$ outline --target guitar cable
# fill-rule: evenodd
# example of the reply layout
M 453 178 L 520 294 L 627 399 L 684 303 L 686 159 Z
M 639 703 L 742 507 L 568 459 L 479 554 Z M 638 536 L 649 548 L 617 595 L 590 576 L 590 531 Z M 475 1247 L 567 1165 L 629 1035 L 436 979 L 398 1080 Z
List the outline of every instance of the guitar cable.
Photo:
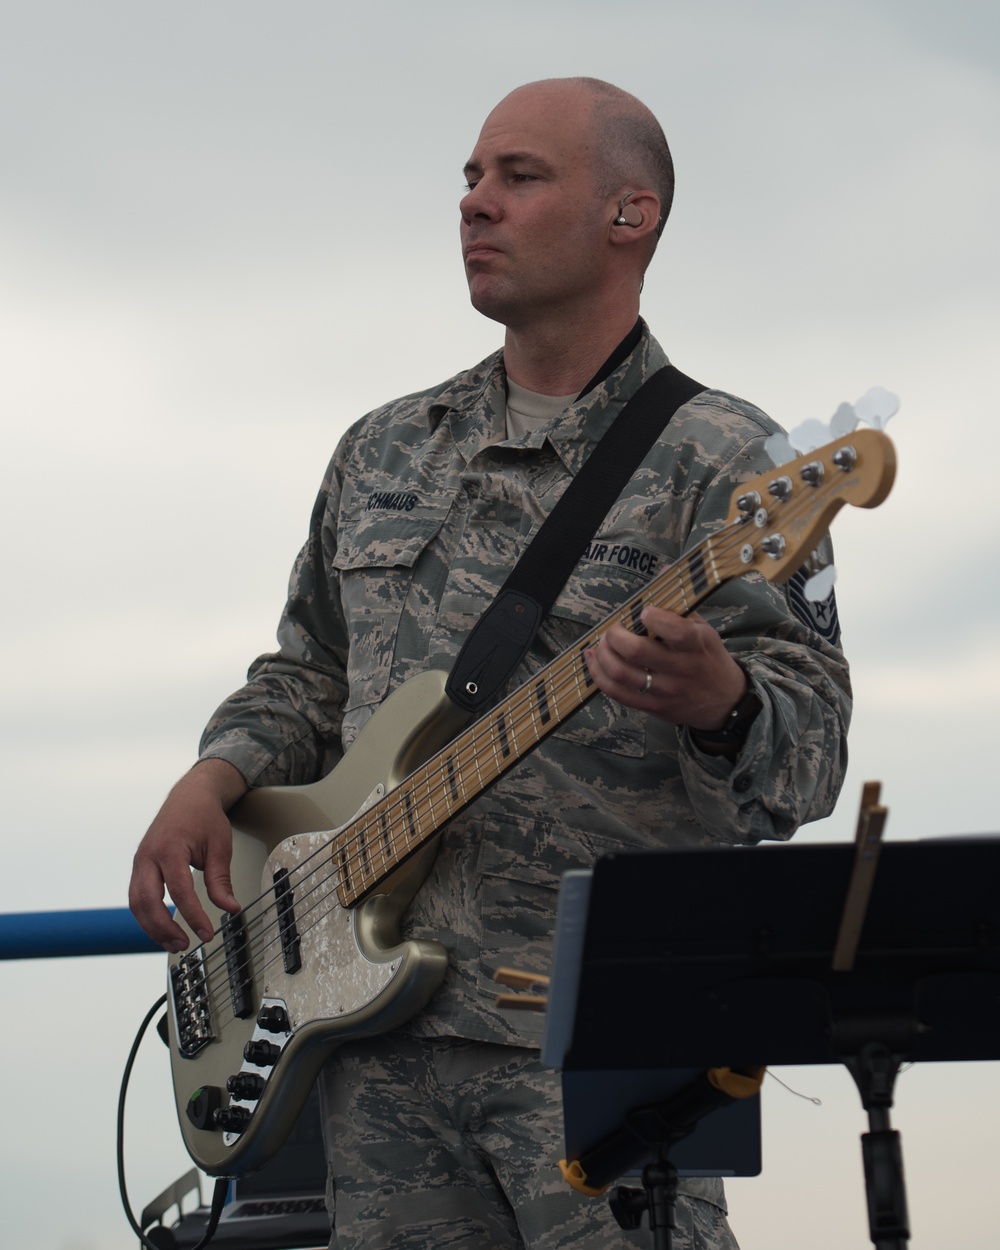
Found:
M 146 1250 L 164 1250 L 162 1242 L 157 1243 L 146 1236 L 136 1220 L 127 1195 L 124 1166 L 124 1114 L 127 1088 L 140 1044 L 153 1017 L 166 1002 L 167 995 L 163 994 L 148 1011 L 140 1026 L 129 1054 L 123 1074 L 118 1103 L 116 1149 L 119 1189 L 124 1212 L 131 1227 Z M 191 1250 L 202 1250 L 214 1236 L 224 1208 L 229 1186 L 228 1178 L 220 1177 L 215 1182 L 209 1219 L 204 1236 Z

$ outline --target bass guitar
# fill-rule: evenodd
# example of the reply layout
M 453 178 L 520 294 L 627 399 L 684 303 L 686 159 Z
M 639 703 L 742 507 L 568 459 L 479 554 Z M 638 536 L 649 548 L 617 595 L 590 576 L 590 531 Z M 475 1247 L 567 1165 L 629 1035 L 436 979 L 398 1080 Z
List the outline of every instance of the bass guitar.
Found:
M 402 686 L 387 699 L 334 771 L 314 785 L 253 789 L 234 809 L 233 885 L 237 898 L 254 900 L 224 919 L 214 939 L 183 952 L 169 957 L 169 1037 L 174 1091 L 184 1144 L 195 1163 L 212 1176 L 241 1176 L 265 1164 L 293 1125 L 325 1058 L 341 1041 L 386 1032 L 425 1006 L 445 974 L 448 953 L 437 942 L 400 940 L 397 920 L 429 872 L 439 830 L 596 692 L 583 654 L 614 621 L 641 633 L 640 611 L 648 604 L 686 615 L 728 579 L 754 571 L 771 581 L 787 581 L 818 545 L 836 511 L 846 503 L 871 508 L 886 498 L 894 479 L 895 457 L 890 439 L 878 429 L 857 429 L 828 445 L 742 485 L 734 495 L 726 523 L 657 577 L 474 723 L 445 696 L 446 673 L 428 671 Z M 209 906 L 198 872 L 195 883 L 204 905 Z

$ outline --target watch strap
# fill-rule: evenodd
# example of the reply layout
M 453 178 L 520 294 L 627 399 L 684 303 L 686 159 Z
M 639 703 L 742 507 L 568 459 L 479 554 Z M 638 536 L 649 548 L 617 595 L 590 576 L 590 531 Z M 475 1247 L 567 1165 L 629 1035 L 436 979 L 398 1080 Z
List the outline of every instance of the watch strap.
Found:
M 750 686 L 730 712 L 721 730 L 709 731 L 688 727 L 695 740 L 711 744 L 742 745 L 763 705 L 762 700 Z

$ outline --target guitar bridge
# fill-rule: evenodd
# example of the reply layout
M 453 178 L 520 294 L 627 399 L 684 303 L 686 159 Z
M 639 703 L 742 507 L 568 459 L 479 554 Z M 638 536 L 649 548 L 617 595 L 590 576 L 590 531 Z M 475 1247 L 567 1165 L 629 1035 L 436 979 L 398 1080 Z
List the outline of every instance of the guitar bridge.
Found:
M 203 948 L 199 947 L 182 957 L 170 970 L 170 977 L 176 1037 L 180 1053 L 185 1057 L 192 1057 L 213 1039 L 213 1032 L 204 962 Z

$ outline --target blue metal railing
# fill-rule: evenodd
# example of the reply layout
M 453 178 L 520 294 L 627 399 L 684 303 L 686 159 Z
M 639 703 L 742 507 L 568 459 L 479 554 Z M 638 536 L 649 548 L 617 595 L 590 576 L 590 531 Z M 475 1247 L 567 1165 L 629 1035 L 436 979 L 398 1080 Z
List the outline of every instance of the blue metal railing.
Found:
M 143 932 L 127 907 L 62 911 L 0 914 L 0 960 L 93 955 L 113 955 L 129 953 L 163 953 L 162 949 Z

